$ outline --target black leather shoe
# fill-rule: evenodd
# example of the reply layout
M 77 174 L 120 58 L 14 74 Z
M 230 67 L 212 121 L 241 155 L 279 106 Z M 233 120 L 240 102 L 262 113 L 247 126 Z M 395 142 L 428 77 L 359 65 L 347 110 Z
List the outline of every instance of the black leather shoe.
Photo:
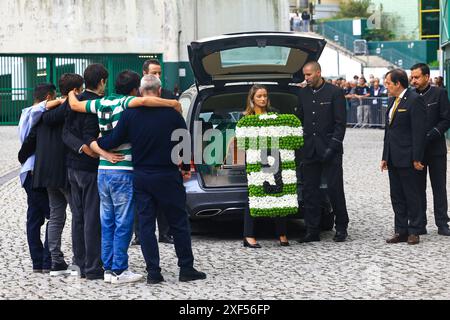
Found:
M 317 234 L 307 233 L 304 237 L 299 240 L 300 243 L 316 242 L 320 241 L 320 236 Z
M 438 228 L 438 234 L 444 236 L 450 236 L 450 228 L 448 227 L 441 227 L 443 228 Z
M 346 241 L 347 237 L 348 237 L 348 233 L 345 231 L 336 231 L 336 233 L 334 237 L 333 238 L 334 241 L 337 242 L 342 242 Z
M 140 245 L 140 240 L 137 238 L 135 238 L 131 243 L 132 246 L 136 246 Z
M 183 268 L 181 270 L 180 268 L 179 281 L 184 282 L 207 279 L 206 278 L 206 274 L 202 272 L 198 271 L 194 268 L 186 268 L 188 269 Z
M 165 281 L 162 275 L 160 273 L 158 274 L 149 274 L 147 277 L 147 284 L 157 284 Z
M 159 237 L 159 242 L 162 243 L 174 244 L 173 236 L 169 235 L 163 235 Z
M 244 239 L 243 242 L 243 246 L 245 247 L 252 248 L 256 249 L 254 248 L 261 248 L 261 245 L 257 243 L 255 244 L 251 244 L 246 240 L 248 239 Z

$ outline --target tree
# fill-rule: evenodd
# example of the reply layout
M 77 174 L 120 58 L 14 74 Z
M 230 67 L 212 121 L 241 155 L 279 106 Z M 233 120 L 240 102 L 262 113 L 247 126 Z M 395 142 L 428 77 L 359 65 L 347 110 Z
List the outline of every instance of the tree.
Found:
M 347 0 L 340 3 L 339 7 L 340 11 L 337 14 L 335 18 L 341 19 L 346 18 L 368 18 L 371 14 L 368 10 L 371 4 L 371 0 Z

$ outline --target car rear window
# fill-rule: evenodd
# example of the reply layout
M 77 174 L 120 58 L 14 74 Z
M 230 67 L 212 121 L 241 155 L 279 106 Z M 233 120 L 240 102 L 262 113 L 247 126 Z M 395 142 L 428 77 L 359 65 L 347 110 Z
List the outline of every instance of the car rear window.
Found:
M 223 68 L 228 68 L 243 65 L 275 65 L 286 66 L 288 61 L 291 50 L 290 48 L 275 46 L 268 46 L 264 47 L 248 47 L 225 50 L 220 52 L 222 65 Z

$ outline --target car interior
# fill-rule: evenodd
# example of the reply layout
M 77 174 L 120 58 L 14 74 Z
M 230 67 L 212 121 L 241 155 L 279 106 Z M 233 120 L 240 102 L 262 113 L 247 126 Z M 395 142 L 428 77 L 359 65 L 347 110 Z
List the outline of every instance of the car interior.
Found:
M 237 123 L 241 118 L 245 110 L 247 96 L 247 92 L 242 92 L 238 93 L 229 93 L 212 96 L 202 103 L 199 118 L 202 123 L 203 135 L 210 129 L 216 129 L 211 138 L 208 134 L 204 136 L 208 140 L 203 142 L 203 164 L 197 166 L 197 171 L 201 174 L 204 183 L 206 187 L 227 187 L 246 186 L 245 155 L 245 151 L 237 149 L 235 137 L 235 131 Z M 298 99 L 295 94 L 287 92 L 271 92 L 269 87 L 269 93 L 271 104 L 273 111 L 280 113 L 294 113 L 298 104 Z

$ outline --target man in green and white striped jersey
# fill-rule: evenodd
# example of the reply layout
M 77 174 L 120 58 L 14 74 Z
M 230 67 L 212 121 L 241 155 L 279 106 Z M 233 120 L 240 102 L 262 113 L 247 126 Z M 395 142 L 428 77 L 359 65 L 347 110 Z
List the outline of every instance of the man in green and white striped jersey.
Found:
M 124 283 L 137 281 L 141 279 L 142 275 L 136 274 L 128 270 L 128 256 L 127 251 L 131 240 L 134 214 L 134 206 L 133 191 L 131 146 L 128 142 L 114 150 L 118 155 L 110 162 L 104 158 L 100 159 L 98 179 L 98 186 L 100 198 L 100 213 L 102 233 L 102 259 L 105 271 L 104 281 L 114 283 Z M 129 108 L 145 106 L 150 107 L 172 107 L 180 111 L 182 106 L 175 100 L 168 100 L 155 97 L 136 97 L 140 86 L 140 75 L 131 71 L 124 71 L 118 75 L 115 85 L 115 94 L 98 100 L 78 101 L 74 92 L 69 93 L 69 102 L 73 111 L 97 114 L 99 122 L 100 131 L 103 136 L 109 135 L 120 119 L 122 112 Z M 89 141 L 92 150 L 101 155 L 103 152 L 94 141 Z

